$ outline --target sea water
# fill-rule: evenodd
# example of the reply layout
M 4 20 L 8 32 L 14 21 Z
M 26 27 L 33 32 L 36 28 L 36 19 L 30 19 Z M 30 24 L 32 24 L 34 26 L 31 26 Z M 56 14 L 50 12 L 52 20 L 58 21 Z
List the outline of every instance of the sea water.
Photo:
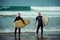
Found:
M 26 27 L 22 28 L 21 27 L 21 32 L 35 32 L 37 27 L 37 26 L 38 25 L 34 26 L 34 22 L 36 18 L 38 12 L 35 11 L 0 11 L 0 33 L 3 32 L 14 32 L 15 31 L 15 27 L 14 27 L 13 23 L 16 17 L 16 14 L 19 12 L 21 13 L 21 17 L 24 19 L 26 19 L 30 20 L 30 25 L 29 23 Z M 44 16 L 48 17 L 49 21 L 48 19 L 48 25 L 46 27 L 45 25 L 43 29 L 45 30 L 43 31 L 60 31 L 60 12 L 58 11 L 40 11 L 42 15 L 43 16 Z M 7 15 L 8 15 L 8 16 L 7 17 Z

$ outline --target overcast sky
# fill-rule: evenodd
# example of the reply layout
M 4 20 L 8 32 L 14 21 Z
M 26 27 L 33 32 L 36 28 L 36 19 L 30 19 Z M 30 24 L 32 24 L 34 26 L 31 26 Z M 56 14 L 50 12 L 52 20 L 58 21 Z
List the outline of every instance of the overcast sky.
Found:
M 60 0 L 0 0 L 0 6 L 60 6 Z

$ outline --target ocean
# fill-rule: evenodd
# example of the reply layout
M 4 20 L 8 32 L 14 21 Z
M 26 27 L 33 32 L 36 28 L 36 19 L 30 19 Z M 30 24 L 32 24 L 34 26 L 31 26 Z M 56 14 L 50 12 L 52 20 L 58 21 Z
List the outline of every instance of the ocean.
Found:
M 21 32 L 36 32 L 36 28 L 37 26 L 38 25 L 34 26 L 34 22 L 36 18 L 38 12 L 41 12 L 42 16 L 44 16 L 48 17 L 48 25 L 43 27 L 45 28 L 42 30 L 47 31 L 60 31 L 60 7 L 31 7 L 31 10 L 29 11 L 15 11 L 17 10 L 13 11 L 9 11 L 3 10 L 5 11 L 0 11 L 0 33 L 5 32 L 3 33 L 8 32 L 14 32 L 15 30 L 15 28 L 13 24 L 14 21 L 18 12 L 22 13 L 21 14 L 21 16 L 23 19 L 27 19 L 30 20 L 30 25 L 29 23 L 26 27 L 22 28 L 21 27 Z M 7 8 L 5 7 L 4 7 L 5 9 Z M 10 8 L 9 10 L 11 10 Z M 39 31 L 41 31 L 40 29 Z

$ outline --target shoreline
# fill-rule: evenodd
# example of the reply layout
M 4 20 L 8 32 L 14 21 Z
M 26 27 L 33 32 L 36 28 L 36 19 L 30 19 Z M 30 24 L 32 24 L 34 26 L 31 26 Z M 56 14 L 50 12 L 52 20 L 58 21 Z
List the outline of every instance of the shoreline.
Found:
M 43 34 L 43 38 L 41 38 L 41 33 L 39 31 L 38 37 L 35 32 L 21 32 L 20 36 L 18 35 L 18 31 L 16 37 L 17 39 L 18 40 L 20 37 L 20 40 L 43 40 L 41 39 L 46 40 L 60 40 L 60 32 L 44 32 Z M 12 40 L 16 40 L 14 34 L 14 32 L 9 32 L 11 33 L 0 33 L 0 39 L 3 40 L 9 40 L 7 39 Z

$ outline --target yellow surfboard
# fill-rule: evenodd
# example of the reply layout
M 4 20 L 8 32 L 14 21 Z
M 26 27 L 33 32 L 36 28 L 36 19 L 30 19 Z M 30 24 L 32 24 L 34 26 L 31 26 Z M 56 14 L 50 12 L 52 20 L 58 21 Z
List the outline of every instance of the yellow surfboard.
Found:
M 14 26 L 17 28 L 22 28 L 29 24 L 31 22 L 28 20 L 24 20 L 25 24 L 21 21 L 23 20 L 19 20 L 15 22 L 14 21 Z
M 44 16 L 42 18 L 43 22 L 43 26 L 49 25 L 48 24 L 48 17 Z

